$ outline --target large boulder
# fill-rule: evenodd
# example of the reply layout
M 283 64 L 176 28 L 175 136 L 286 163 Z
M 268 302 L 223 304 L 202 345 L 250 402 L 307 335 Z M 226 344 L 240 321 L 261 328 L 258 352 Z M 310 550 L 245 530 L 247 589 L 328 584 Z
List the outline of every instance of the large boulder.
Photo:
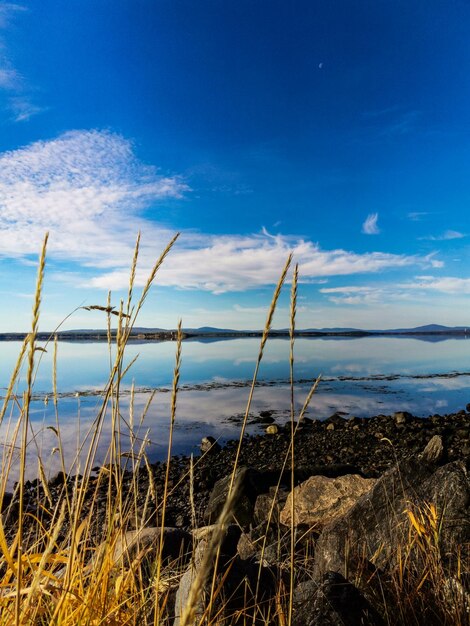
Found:
M 252 521 L 254 510 L 254 506 L 257 496 L 263 491 L 267 491 L 268 487 L 260 484 L 261 473 L 247 467 L 240 467 L 235 474 L 235 480 L 239 486 L 236 497 L 233 503 L 232 512 L 232 519 L 242 526 L 249 525 Z M 204 515 L 205 523 L 212 524 L 216 522 L 228 498 L 232 476 L 229 475 L 216 482 L 211 493 Z
M 332 478 L 321 475 L 313 476 L 298 486 L 288 496 L 284 507 L 280 515 L 280 522 L 285 525 L 290 525 L 292 520 L 292 499 L 294 499 L 294 525 L 304 524 L 321 528 L 340 516 L 344 515 L 357 501 L 363 494 L 368 492 L 375 483 L 376 479 L 367 479 L 354 474 Z
M 278 523 L 279 521 L 280 513 L 286 502 L 289 492 L 285 487 L 270 487 L 269 492 L 261 494 L 257 497 L 254 507 L 253 521 L 254 525 L 265 523 L 269 520 L 273 523 Z
M 421 456 L 405 459 L 382 476 L 368 493 L 361 497 L 346 514 L 330 523 L 323 531 L 316 546 L 314 576 L 318 582 L 327 571 L 335 571 L 347 576 L 354 575 L 355 562 L 373 561 L 374 565 L 384 571 L 392 571 L 398 564 L 402 547 L 410 545 L 410 532 L 422 532 L 421 543 L 433 547 L 428 551 L 437 550 L 443 567 L 450 567 L 460 553 L 461 562 L 468 562 L 470 539 L 470 483 L 465 463 L 457 461 L 438 467 L 439 456 L 436 452 L 436 440 Z M 426 550 L 415 549 L 409 556 L 407 565 L 412 566 L 412 561 L 426 558 Z
M 200 575 L 205 553 L 211 539 L 215 526 L 208 526 L 196 530 L 193 533 L 196 546 L 193 553 L 191 563 L 182 576 L 176 593 L 174 610 L 175 616 L 173 626 L 179 626 L 181 615 L 188 601 L 192 584 L 195 579 Z M 240 534 L 239 528 L 235 525 L 230 525 L 227 529 L 225 536 L 221 544 L 218 559 L 218 571 L 223 571 L 233 559 Z M 210 589 L 210 581 L 206 585 L 195 609 L 196 617 L 201 617 L 204 612 L 206 596 Z
M 302 583 L 295 589 L 293 603 L 293 615 L 292 626 L 384 626 L 384 622 L 377 612 L 359 590 L 341 575 L 335 572 L 327 572 L 320 584 L 312 580 Z
M 137 558 L 141 558 L 145 555 L 146 559 L 155 561 L 156 557 L 160 554 L 160 539 L 163 538 L 163 544 L 161 550 L 161 556 L 163 560 L 176 561 L 180 560 L 183 562 L 188 559 L 192 549 L 192 537 L 191 533 L 178 528 L 167 527 L 163 529 L 156 527 L 145 527 L 138 530 L 133 530 L 125 532 L 116 543 L 114 547 L 113 559 L 115 563 L 122 563 L 129 564 Z
M 280 528 L 274 524 L 269 525 L 262 523 L 246 532 L 241 534 L 237 547 L 238 554 L 242 560 L 246 560 L 251 559 L 255 562 L 268 566 L 276 566 L 289 558 L 290 550 L 290 536 L 288 528 L 285 533 L 281 533 Z

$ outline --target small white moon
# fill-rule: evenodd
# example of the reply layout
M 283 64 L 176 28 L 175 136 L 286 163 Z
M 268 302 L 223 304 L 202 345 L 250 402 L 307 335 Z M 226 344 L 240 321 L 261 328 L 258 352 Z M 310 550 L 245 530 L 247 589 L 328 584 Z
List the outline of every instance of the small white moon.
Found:
M 321 69 L 322 69 L 324 64 L 322 63 L 324 62 L 320 62 L 318 66 L 320 70 Z

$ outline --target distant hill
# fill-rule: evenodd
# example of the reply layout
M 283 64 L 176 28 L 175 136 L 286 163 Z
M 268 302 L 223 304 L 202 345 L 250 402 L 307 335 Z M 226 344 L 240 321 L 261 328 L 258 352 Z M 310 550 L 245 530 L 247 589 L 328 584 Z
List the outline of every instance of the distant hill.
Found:
M 212 333 L 227 333 L 254 332 L 247 330 L 242 331 L 230 329 L 221 329 L 216 327 L 204 326 L 206 327 L 192 328 L 183 328 L 183 331 L 189 333 L 197 333 L 201 334 Z
M 465 333 L 470 327 L 462 326 L 450 327 L 438 324 L 430 324 L 411 328 L 381 329 L 363 329 L 351 327 L 330 327 L 298 329 L 296 333 L 313 333 L 336 334 L 352 333 L 369 334 L 402 334 L 423 333 Z M 240 330 L 207 326 L 195 328 L 187 327 L 182 329 L 184 333 L 197 335 L 216 334 L 216 335 L 227 334 L 235 335 L 239 334 L 243 335 L 263 332 L 262 329 L 252 330 Z M 171 329 L 144 327 L 134 327 L 133 334 L 156 334 L 173 333 L 177 329 Z M 76 329 L 74 330 L 60 331 L 60 335 L 74 334 L 72 335 L 104 333 L 106 329 Z M 288 328 L 272 329 L 272 333 L 290 333 Z
M 306 328 L 304 332 L 320 332 L 331 333 L 338 332 L 342 333 L 347 332 L 365 332 L 361 329 L 347 327 L 343 328 L 344 327 L 334 327 L 332 328 L 325 328 L 317 329 L 311 328 L 307 329 Z
M 298 329 L 295 334 L 299 337 L 308 337 L 339 338 L 344 337 L 355 338 L 379 335 L 384 336 L 414 336 L 423 340 L 436 341 L 445 339 L 446 335 L 459 337 L 470 335 L 470 327 L 462 326 L 450 327 L 438 324 L 429 324 L 417 327 L 380 330 L 367 330 L 348 327 L 337 327 Z M 238 330 L 205 326 L 197 328 L 183 328 L 183 334 L 187 339 L 212 340 L 245 337 L 261 336 L 264 330 Z M 75 329 L 57 332 L 58 337 L 68 341 L 107 341 L 107 329 Z M 139 327 L 134 327 L 130 338 L 135 341 L 158 340 L 174 340 L 176 336 L 176 329 L 170 329 Z M 11 341 L 22 340 L 28 334 L 23 332 L 11 332 L 9 333 L 0 333 L 0 341 Z M 289 329 L 271 329 L 271 336 L 280 337 L 289 337 Z M 51 332 L 40 332 L 37 338 L 41 340 L 49 340 Z M 113 329 L 112 334 L 114 337 L 117 331 Z
M 419 332 L 422 333 L 433 333 L 440 332 L 438 333 L 455 332 L 463 332 L 467 330 L 467 327 L 463 326 L 453 327 L 449 327 L 437 324 L 431 324 L 412 328 L 402 329 L 391 329 L 386 332 L 401 333 Z M 385 332 L 383 331 L 375 331 L 378 332 Z

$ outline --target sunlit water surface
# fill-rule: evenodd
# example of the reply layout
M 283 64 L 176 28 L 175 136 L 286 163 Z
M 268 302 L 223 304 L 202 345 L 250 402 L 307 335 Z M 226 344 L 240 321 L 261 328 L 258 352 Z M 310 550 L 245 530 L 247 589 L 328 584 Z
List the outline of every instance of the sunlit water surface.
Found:
M 310 404 L 308 416 L 323 419 L 337 410 L 360 417 L 405 410 L 421 417 L 460 410 L 470 401 L 470 341 L 463 339 L 425 341 L 412 338 L 369 337 L 358 339 L 297 339 L 295 343 L 295 396 L 296 412 L 300 410 L 313 380 L 321 374 L 322 380 Z M 239 435 L 240 417 L 244 413 L 259 346 L 259 338 L 243 338 L 223 341 L 184 341 L 173 445 L 174 454 L 196 452 L 202 436 L 211 435 L 223 441 Z M 129 363 L 137 357 L 122 383 L 121 414 L 127 422 L 131 421 L 138 437 L 149 439 L 145 449 L 151 461 L 166 457 L 169 427 L 171 388 L 175 357 L 175 342 L 145 343 L 130 343 L 124 362 Z M 100 391 L 106 386 L 111 361 L 106 343 L 73 343 L 59 342 L 57 363 L 58 413 L 63 449 L 70 464 L 103 403 Z M 37 369 L 31 413 L 31 425 L 35 436 L 28 448 L 28 473 L 36 475 L 38 448 L 50 474 L 59 469 L 55 406 L 52 400 L 52 347 L 36 354 L 41 360 Z M 253 418 L 263 410 L 274 410 L 273 415 L 281 424 L 288 418 L 290 405 L 289 376 L 289 341 L 284 339 L 268 340 L 259 375 L 259 385 L 255 391 L 251 412 Z M 0 364 L 0 394 L 4 395 L 20 349 L 20 343 L 2 341 Z M 19 415 L 18 405 L 11 401 L 0 431 L 1 445 L 12 443 L 14 425 Z M 96 456 L 96 464 L 104 460 L 110 438 L 108 414 Z M 23 368 L 15 393 L 21 398 L 26 373 Z M 157 390 L 140 427 L 139 423 L 153 390 Z M 126 427 L 122 439 L 123 448 L 130 447 L 130 438 Z M 260 425 L 248 425 L 247 432 L 260 432 Z M 133 385 L 132 408 L 130 390 Z

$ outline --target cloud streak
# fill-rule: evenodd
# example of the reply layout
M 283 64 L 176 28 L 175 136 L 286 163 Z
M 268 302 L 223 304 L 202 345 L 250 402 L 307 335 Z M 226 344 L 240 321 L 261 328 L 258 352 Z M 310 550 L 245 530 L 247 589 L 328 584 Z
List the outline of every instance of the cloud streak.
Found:
M 414 212 L 408 212 L 407 216 L 409 220 L 417 222 L 417 221 L 421 221 L 427 216 L 431 214 L 428 212 L 420 211 L 416 211 Z
M 320 293 L 325 294 L 330 302 L 339 305 L 380 305 L 385 304 L 391 301 L 395 303 L 399 300 L 409 300 L 411 295 L 407 290 L 399 287 L 379 285 L 369 286 L 357 286 L 342 286 L 330 288 L 324 288 L 320 289 Z
M 425 291 L 434 291 L 446 294 L 455 295 L 466 295 L 470 294 L 470 278 L 454 277 L 447 276 L 445 277 L 421 276 L 417 278 L 416 282 L 405 284 L 402 286 L 409 289 Z
M 470 278 L 449 276 L 437 277 L 430 275 L 416 276 L 415 279 L 407 282 L 385 285 L 348 285 L 322 288 L 318 291 L 327 297 L 330 302 L 340 305 L 352 305 L 391 304 L 396 305 L 398 301 L 413 301 L 421 296 L 425 297 L 431 293 L 467 297 L 470 293 Z
M 10 68 L 4 67 L 0 67 L 0 88 L 7 90 L 15 88 L 18 83 L 19 78 L 17 72 Z
M 431 235 L 429 236 L 420 237 L 421 240 L 440 241 L 444 241 L 465 238 L 467 235 L 458 231 L 452 230 L 447 230 L 440 235 L 434 236 Z
M 158 203 L 184 198 L 191 191 L 183 179 L 176 175 L 164 176 L 154 167 L 143 164 L 135 156 L 131 142 L 119 135 L 106 131 L 70 131 L 53 140 L 37 142 L 24 148 L 0 154 L 0 256 L 21 259 L 38 252 L 45 230 L 50 232 L 49 258 L 75 263 L 67 272 L 55 272 L 56 279 L 72 284 L 107 290 L 125 288 L 128 283 L 128 268 L 137 231 L 143 231 L 136 285 L 143 285 L 155 259 L 174 233 L 170 228 L 159 223 L 157 212 Z M 323 250 L 313 242 L 280 234 L 272 235 L 264 229 L 261 233 L 244 236 L 226 234 L 217 236 L 191 231 L 184 232 L 159 274 L 159 284 L 185 289 L 197 289 L 217 294 L 266 286 L 277 282 L 280 266 L 292 250 L 299 263 L 302 280 L 313 283 L 331 276 L 373 273 L 416 265 L 426 267 L 440 265 L 432 256 L 423 257 L 375 252 L 360 254 L 343 249 Z
M 14 64 L 8 55 L 8 43 L 4 33 L 8 32 L 8 28 L 12 20 L 16 14 L 28 10 L 21 5 L 10 3 L 2 3 L 0 6 L 0 30 L 4 32 L 0 38 L 0 48 L 2 52 L 0 59 L 0 89 L 7 95 L 7 103 L 6 107 L 12 114 L 10 121 L 19 122 L 23 122 L 46 109 L 37 105 L 32 101 L 30 91 L 26 81 L 19 71 L 14 66 Z
M 275 241 L 262 235 L 253 235 L 245 237 L 233 236 L 207 236 L 201 236 L 206 245 L 195 247 L 176 247 L 159 274 L 159 284 L 184 289 L 197 289 L 219 294 L 231 291 L 241 291 L 273 284 L 278 280 L 281 264 L 292 250 L 299 265 L 299 272 L 303 282 L 315 282 L 320 277 L 372 273 L 394 268 L 400 268 L 420 263 L 428 264 L 425 260 L 417 257 L 376 252 L 363 254 L 342 250 L 323 250 L 311 242 L 303 241 L 294 241 L 289 237 L 278 236 Z M 104 289 L 123 289 L 128 283 L 128 269 L 107 272 L 92 279 L 88 284 L 93 287 Z M 136 280 L 138 284 L 144 284 L 146 279 L 146 270 L 142 270 L 137 273 Z M 185 246 L 184 236 L 181 244 Z
M 378 226 L 378 213 L 374 213 L 368 215 L 362 226 L 362 233 L 369 235 L 376 235 L 380 233 L 380 230 Z

